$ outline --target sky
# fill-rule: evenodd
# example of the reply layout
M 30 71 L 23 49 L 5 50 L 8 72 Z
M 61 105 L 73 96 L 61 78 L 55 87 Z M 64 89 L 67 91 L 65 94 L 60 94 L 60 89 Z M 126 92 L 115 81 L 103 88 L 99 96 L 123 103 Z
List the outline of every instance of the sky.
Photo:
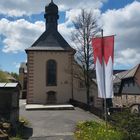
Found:
M 102 27 L 104 31 L 104 35 L 115 35 L 115 46 L 114 65 L 114 69 L 129 69 L 140 63 L 140 0 L 80 0 L 54 0 L 54 3 L 58 5 L 59 9 L 59 17 L 60 15 L 59 21 L 58 30 L 68 42 L 71 45 L 70 36 L 71 38 L 71 33 L 74 28 L 72 24 L 73 19 L 80 14 L 80 9 L 83 8 L 92 11 L 95 16 L 97 16 L 99 23 Z M 0 69 L 10 72 L 18 72 L 19 67 L 21 62 L 27 62 L 27 57 L 25 51 L 25 49 L 31 46 L 38 37 L 42 34 L 45 29 L 45 24 L 44 15 L 45 5 L 49 4 L 51 0 L 0 0 Z

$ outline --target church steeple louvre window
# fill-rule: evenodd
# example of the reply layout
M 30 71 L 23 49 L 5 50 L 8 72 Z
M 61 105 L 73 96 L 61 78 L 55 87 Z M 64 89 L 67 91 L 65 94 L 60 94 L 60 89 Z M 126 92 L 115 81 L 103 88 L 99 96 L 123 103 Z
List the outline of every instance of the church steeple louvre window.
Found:
M 57 64 L 55 60 L 48 60 L 46 66 L 46 74 L 47 72 L 46 76 L 46 80 L 47 86 L 56 86 L 57 84 Z

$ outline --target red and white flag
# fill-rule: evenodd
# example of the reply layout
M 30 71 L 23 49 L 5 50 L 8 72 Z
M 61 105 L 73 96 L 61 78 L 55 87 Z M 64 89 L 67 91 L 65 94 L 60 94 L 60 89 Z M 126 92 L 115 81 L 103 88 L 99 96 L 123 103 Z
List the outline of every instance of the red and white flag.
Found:
M 113 96 L 113 67 L 114 49 L 114 36 L 106 36 L 108 37 L 93 38 L 92 42 L 94 55 L 94 60 L 96 68 L 96 75 L 98 87 L 98 96 L 101 98 L 112 98 Z

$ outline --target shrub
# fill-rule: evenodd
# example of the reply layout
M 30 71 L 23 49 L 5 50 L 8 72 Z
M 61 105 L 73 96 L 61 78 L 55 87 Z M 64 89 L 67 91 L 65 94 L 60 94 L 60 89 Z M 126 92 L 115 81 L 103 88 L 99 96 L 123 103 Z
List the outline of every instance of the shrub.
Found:
M 129 140 L 140 140 L 140 114 L 138 113 L 132 113 L 128 110 L 125 110 L 125 111 L 113 114 L 111 117 L 111 120 L 113 121 L 111 121 L 114 125 L 115 126 L 119 128 L 121 130 L 126 131 L 129 138 Z
M 78 123 L 76 127 L 75 136 L 77 140 L 123 140 L 124 136 L 124 134 L 118 130 L 116 128 L 116 130 L 112 127 L 109 125 L 107 126 L 107 130 L 105 124 L 100 124 L 96 122 L 92 121 L 85 121 L 87 122 L 82 122 Z
M 25 118 L 24 117 L 20 117 L 19 119 L 19 123 L 25 126 L 26 126 L 30 125 L 29 121 Z

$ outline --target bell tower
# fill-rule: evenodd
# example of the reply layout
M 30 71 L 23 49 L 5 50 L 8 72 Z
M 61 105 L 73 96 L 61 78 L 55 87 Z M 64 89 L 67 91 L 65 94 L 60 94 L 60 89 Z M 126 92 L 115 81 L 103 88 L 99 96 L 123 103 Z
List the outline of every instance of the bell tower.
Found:
M 59 18 L 58 11 L 58 6 L 55 4 L 54 4 L 53 0 L 50 1 L 52 2 L 48 4 L 50 5 L 45 6 L 45 12 L 44 17 L 46 20 L 46 30 L 50 29 L 51 28 L 58 30 L 57 29 L 58 22 L 57 22 Z

